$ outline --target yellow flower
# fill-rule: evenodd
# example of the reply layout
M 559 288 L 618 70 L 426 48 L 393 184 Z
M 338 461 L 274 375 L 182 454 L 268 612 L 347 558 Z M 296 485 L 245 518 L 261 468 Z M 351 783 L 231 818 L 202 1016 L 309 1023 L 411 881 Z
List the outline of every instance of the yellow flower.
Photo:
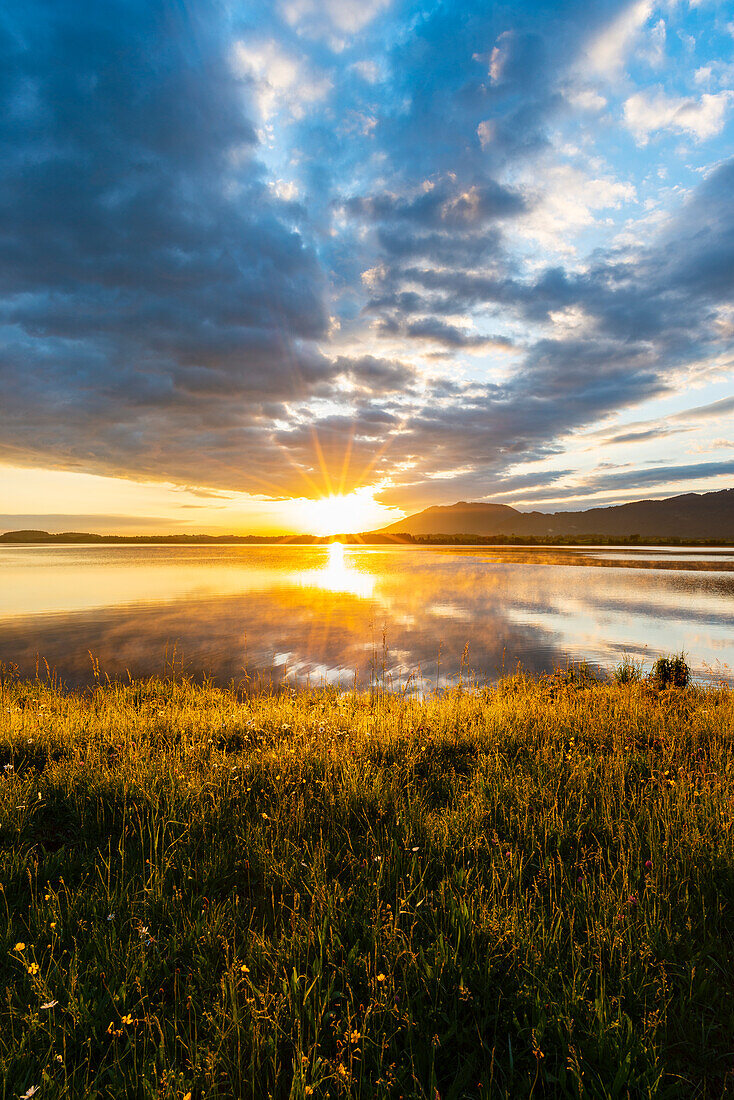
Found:
M 51 929 L 55 929 L 56 925 L 57 922 L 52 922 L 51 921 L 50 926 Z
M 249 974 L 250 972 L 249 968 L 244 964 L 240 965 L 240 969 L 242 973 Z
M 23 942 L 18 942 L 15 946 L 14 950 L 21 952 L 25 950 L 27 945 Z
M 189 1091 L 184 1095 L 183 1100 L 192 1100 L 192 1093 L 193 1092 Z
M 304 1090 L 305 1097 L 309 1097 L 313 1095 L 314 1091 L 313 1087 L 310 1086 L 306 1086 Z
M 125 1025 L 131 1025 L 133 1022 L 132 1016 L 130 1014 L 126 1014 L 121 1018 L 121 1023 Z
M 381 983 L 385 982 L 386 978 L 385 974 L 381 972 L 377 976 L 377 981 Z
M 36 962 L 32 962 L 27 969 L 28 974 L 33 976 L 39 972 L 40 968 Z
M 354 1030 L 350 1036 L 350 1041 L 354 1043 L 358 1042 L 361 1038 L 361 1034 L 358 1030 Z

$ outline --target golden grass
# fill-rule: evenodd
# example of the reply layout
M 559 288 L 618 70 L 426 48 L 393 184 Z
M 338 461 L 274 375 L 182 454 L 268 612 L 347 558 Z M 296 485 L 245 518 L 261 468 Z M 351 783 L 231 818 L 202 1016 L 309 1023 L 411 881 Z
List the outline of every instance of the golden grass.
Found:
M 487 691 L 456 690 L 422 699 L 322 691 L 243 698 L 231 691 L 167 680 L 102 686 L 72 695 L 37 682 L 3 682 L 0 692 L 0 967 L 4 992 L 0 1013 L 0 1064 L 5 1098 L 39 1088 L 42 1097 L 441 1097 L 719 1097 L 734 1089 L 734 829 L 733 766 L 734 696 L 725 688 L 656 691 L 646 684 L 612 685 L 561 674 L 539 680 L 516 676 Z

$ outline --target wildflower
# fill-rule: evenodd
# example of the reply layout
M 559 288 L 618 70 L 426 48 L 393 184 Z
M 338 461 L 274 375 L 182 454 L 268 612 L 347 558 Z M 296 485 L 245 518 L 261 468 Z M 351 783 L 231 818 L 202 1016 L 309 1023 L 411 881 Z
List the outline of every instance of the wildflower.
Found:
M 248 974 L 250 973 L 249 967 L 247 965 L 243 964 L 240 967 L 241 972 Z
M 107 918 L 106 918 L 108 922 L 110 922 L 114 919 L 115 915 L 115 911 L 113 911 L 108 914 Z
M 122 1015 L 121 1022 L 124 1025 L 132 1025 L 133 1019 L 130 1014 Z
M 346 1079 L 347 1073 L 346 1067 L 342 1064 L 340 1064 L 338 1070 L 339 1076 Z
M 637 904 L 637 899 L 635 894 L 629 896 L 628 903 L 629 905 L 634 906 Z
M 645 866 L 646 870 L 651 870 L 652 868 L 652 861 L 649 859 L 645 861 Z
M 10 773 L 14 771 L 14 765 L 11 763 L 6 763 L 8 764 L 4 765 L 4 770 L 6 773 Z
M 313 1095 L 314 1091 L 313 1087 L 309 1086 L 306 1086 L 304 1090 L 304 1096 L 309 1097 Z
M 19 942 L 15 944 L 14 950 L 21 952 L 25 950 L 27 945 L 23 942 Z
M 29 1100 L 37 1094 L 39 1090 L 40 1086 L 31 1086 L 24 1094 L 20 1095 L 20 1100 Z
M 386 977 L 384 973 L 380 972 L 377 976 L 377 981 L 381 983 L 382 983 L 386 981 Z
M 55 929 L 57 925 L 57 922 L 53 921 L 55 922 L 50 922 L 50 927 L 51 929 Z
M 35 962 L 31 962 L 27 968 L 28 974 L 32 976 L 36 975 L 40 969 L 39 965 Z
M 41 1005 L 41 1010 L 49 1010 L 53 1008 L 58 1004 L 58 1000 L 52 1000 Z
M 350 1036 L 350 1042 L 354 1043 L 358 1042 L 361 1038 L 361 1033 L 357 1030 L 353 1030 Z
M 505 858 L 509 860 L 511 857 L 511 852 L 509 849 L 505 854 Z

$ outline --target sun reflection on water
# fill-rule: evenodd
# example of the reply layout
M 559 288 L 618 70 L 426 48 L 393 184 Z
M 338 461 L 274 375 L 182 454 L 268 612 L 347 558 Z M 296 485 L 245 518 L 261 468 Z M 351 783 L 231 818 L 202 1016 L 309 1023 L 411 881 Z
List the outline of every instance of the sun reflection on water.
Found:
M 345 551 L 345 546 L 337 541 L 328 545 L 326 564 L 320 568 L 302 572 L 297 579 L 302 586 L 315 587 L 331 592 L 347 593 L 365 599 L 373 598 L 376 577 L 353 566 L 351 553 Z

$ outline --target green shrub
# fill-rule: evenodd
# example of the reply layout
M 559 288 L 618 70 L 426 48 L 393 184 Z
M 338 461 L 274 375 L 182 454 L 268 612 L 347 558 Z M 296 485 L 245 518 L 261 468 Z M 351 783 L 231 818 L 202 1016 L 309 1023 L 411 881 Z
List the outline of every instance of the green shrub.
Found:
M 684 688 L 689 685 L 691 678 L 691 671 L 683 653 L 669 657 L 665 656 L 659 657 L 653 667 L 650 678 L 652 683 L 659 688 L 666 688 L 673 687 Z

